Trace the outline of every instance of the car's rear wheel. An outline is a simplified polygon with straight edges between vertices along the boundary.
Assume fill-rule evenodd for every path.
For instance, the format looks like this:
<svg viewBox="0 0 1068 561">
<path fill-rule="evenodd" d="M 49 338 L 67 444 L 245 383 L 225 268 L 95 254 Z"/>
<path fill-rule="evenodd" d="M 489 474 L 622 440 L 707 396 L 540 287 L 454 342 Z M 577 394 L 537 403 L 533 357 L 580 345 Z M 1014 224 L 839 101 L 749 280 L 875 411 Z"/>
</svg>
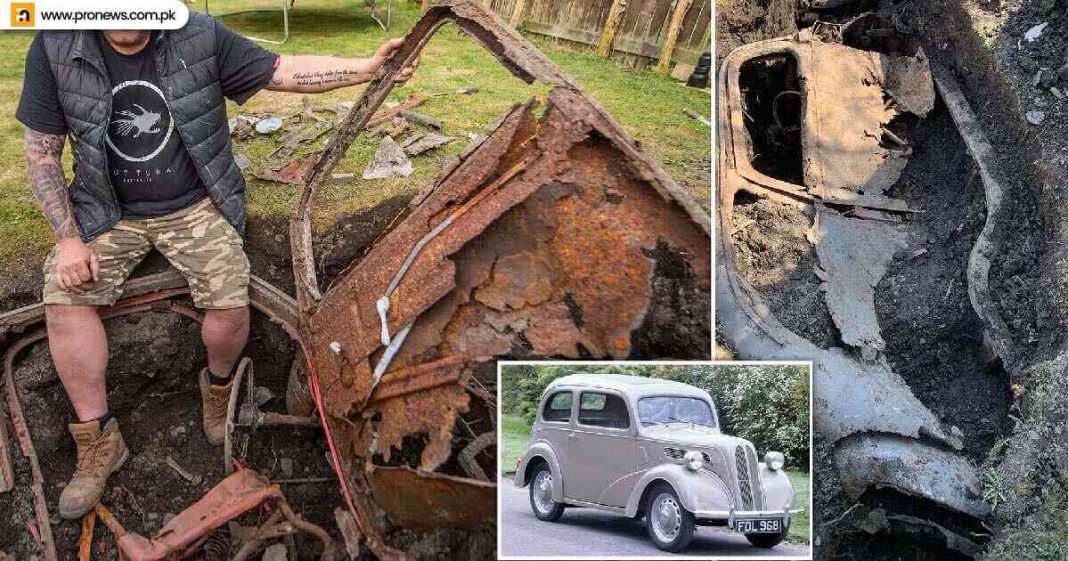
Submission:
<svg viewBox="0 0 1068 561">
<path fill-rule="evenodd" d="M 538 519 L 543 521 L 554 522 L 558 520 L 564 511 L 564 505 L 553 500 L 552 495 L 552 489 L 554 481 L 552 473 L 548 465 L 543 463 L 536 468 L 531 480 L 529 492 L 531 508 Z"/>
<path fill-rule="evenodd" d="M 673 488 L 669 485 L 660 483 L 650 493 L 645 512 L 647 529 L 652 540 L 659 549 L 670 552 L 677 552 L 686 548 L 692 540 L 695 529 L 694 516 L 682 504 Z"/>
<path fill-rule="evenodd" d="M 771 548 L 776 546 L 783 542 L 788 532 L 789 528 L 789 524 L 784 524 L 782 531 L 778 533 L 745 534 L 746 538 L 753 546 L 763 548 Z"/>
</svg>

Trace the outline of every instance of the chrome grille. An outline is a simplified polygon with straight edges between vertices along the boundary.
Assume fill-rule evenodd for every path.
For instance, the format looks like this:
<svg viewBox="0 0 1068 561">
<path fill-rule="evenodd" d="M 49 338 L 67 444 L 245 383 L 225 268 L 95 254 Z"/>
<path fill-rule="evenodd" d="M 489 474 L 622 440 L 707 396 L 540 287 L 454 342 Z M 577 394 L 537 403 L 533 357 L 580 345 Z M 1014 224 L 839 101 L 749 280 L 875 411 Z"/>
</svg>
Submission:
<svg viewBox="0 0 1068 561">
<path fill-rule="evenodd" d="M 763 498 L 762 487 L 758 478 L 751 483 L 754 504 L 757 509 L 764 509 L 765 507 Z M 746 445 L 745 447 L 749 468 L 750 474 L 759 474 L 759 468 L 755 449 L 750 445 Z"/>
<path fill-rule="evenodd" d="M 738 483 L 742 504 L 743 510 L 753 510 L 753 492 L 750 467 L 744 445 L 735 447 L 735 464 Z"/>
</svg>

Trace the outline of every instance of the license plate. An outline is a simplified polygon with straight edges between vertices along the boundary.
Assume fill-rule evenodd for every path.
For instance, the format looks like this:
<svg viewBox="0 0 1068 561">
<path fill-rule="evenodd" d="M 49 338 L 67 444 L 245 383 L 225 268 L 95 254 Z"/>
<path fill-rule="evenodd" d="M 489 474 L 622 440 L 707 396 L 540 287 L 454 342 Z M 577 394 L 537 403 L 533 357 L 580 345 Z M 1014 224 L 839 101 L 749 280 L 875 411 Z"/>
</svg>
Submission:
<svg viewBox="0 0 1068 561">
<path fill-rule="evenodd" d="M 782 523 L 781 519 L 741 519 L 736 522 L 738 531 L 745 533 L 778 533 L 782 531 Z"/>
</svg>

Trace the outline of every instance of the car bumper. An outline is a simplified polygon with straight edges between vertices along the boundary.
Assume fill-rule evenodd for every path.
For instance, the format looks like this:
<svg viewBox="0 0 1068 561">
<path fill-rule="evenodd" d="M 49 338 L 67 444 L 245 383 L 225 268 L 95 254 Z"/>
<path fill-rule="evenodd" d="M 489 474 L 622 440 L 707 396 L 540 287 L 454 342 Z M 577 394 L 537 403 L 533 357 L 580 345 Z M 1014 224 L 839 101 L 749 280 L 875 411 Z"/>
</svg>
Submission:
<svg viewBox="0 0 1068 561">
<path fill-rule="evenodd" d="M 734 510 L 722 511 L 711 510 L 694 512 L 695 518 L 703 520 L 726 520 L 728 528 L 732 529 L 736 529 L 736 521 L 744 519 L 782 519 L 784 527 L 788 526 L 793 516 L 798 513 L 803 512 L 804 509 L 792 509 L 788 508 L 784 510 L 748 511 L 738 511 Z"/>
</svg>

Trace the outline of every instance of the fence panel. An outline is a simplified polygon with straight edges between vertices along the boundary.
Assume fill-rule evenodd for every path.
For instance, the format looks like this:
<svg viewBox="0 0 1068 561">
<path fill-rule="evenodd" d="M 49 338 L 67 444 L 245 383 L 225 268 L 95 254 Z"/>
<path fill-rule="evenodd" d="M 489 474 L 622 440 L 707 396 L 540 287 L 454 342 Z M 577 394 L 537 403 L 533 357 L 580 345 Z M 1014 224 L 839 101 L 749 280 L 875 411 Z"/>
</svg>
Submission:
<svg viewBox="0 0 1068 561">
<path fill-rule="evenodd" d="M 527 0 L 521 19 L 521 27 L 531 32 L 589 45 L 597 45 L 609 13 L 613 0 Z M 676 0 L 628 0 L 621 22 L 612 45 L 613 52 L 630 54 L 652 61 L 657 60 Z M 673 61 L 693 63 L 702 52 L 708 49 L 711 30 L 711 0 L 694 0 L 689 7 L 680 30 L 673 57 Z M 506 20 L 512 17 L 517 0 L 489 0 L 489 6 Z"/>
</svg>

